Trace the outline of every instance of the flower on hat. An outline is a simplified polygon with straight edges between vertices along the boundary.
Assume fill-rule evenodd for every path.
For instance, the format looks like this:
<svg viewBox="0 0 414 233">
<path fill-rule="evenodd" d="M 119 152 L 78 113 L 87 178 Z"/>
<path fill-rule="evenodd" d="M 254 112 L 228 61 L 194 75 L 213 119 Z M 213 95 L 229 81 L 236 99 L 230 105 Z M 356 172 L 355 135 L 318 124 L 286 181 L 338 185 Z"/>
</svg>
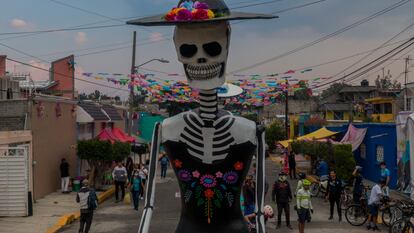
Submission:
<svg viewBox="0 0 414 233">
<path fill-rule="evenodd" d="M 207 11 L 208 18 L 211 19 L 215 17 L 215 15 L 213 11 L 209 9 Z"/>
<path fill-rule="evenodd" d="M 180 4 L 180 8 L 185 8 L 190 11 L 194 10 L 193 9 L 193 2 L 191 1 L 185 1 Z"/>
<path fill-rule="evenodd" d="M 209 7 L 207 3 L 204 3 L 197 1 L 194 3 L 194 8 L 197 9 L 205 9 L 205 10 L 209 9 Z"/>
<path fill-rule="evenodd" d="M 193 19 L 196 20 L 204 20 L 209 19 L 209 18 L 207 10 L 201 9 L 196 9 L 191 12 L 192 16 Z"/>
<path fill-rule="evenodd" d="M 181 8 L 177 11 L 175 19 L 177 21 L 187 21 L 192 20 L 192 15 L 191 11 L 187 10 L 189 9 L 183 8 Z"/>
</svg>

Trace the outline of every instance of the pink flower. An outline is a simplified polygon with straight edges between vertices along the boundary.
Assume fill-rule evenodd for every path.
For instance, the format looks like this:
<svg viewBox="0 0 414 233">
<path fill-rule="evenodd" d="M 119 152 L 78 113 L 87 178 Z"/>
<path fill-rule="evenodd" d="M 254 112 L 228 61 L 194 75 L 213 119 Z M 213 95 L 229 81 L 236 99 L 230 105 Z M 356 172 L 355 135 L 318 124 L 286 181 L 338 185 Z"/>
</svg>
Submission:
<svg viewBox="0 0 414 233">
<path fill-rule="evenodd" d="M 177 21 L 188 21 L 192 20 L 192 15 L 191 11 L 188 11 L 190 10 L 183 8 L 179 8 L 181 9 L 177 11 L 175 19 Z"/>
<path fill-rule="evenodd" d="M 220 171 L 215 174 L 217 178 L 222 178 L 223 175 Z"/>
<path fill-rule="evenodd" d="M 198 178 L 200 177 L 200 173 L 196 170 L 197 171 L 192 172 L 193 177 Z"/>
<path fill-rule="evenodd" d="M 200 180 L 200 185 L 201 183 L 204 187 L 208 188 L 212 188 L 216 186 L 217 184 L 216 180 L 213 175 L 205 174 L 207 175 L 203 175 Z"/>
<path fill-rule="evenodd" d="M 195 2 L 193 7 L 196 9 L 207 9 L 205 10 L 209 9 L 209 7 L 207 3 L 202 3 L 198 1 Z"/>
</svg>

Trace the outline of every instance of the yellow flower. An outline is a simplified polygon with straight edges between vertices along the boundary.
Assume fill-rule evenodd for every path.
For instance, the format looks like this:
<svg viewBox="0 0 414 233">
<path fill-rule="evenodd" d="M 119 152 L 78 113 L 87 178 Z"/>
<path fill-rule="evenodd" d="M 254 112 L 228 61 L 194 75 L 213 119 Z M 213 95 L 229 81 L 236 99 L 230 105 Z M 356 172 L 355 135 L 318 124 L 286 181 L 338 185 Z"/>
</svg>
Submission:
<svg viewBox="0 0 414 233">
<path fill-rule="evenodd" d="M 208 18 L 211 19 L 215 17 L 215 15 L 213 11 L 209 9 L 208 11 L 207 9 Z"/>
<path fill-rule="evenodd" d="M 177 14 L 180 10 L 187 9 L 185 8 L 181 8 L 183 7 L 179 8 L 175 8 L 171 10 L 172 13 L 176 15 L 177 15 Z"/>
</svg>

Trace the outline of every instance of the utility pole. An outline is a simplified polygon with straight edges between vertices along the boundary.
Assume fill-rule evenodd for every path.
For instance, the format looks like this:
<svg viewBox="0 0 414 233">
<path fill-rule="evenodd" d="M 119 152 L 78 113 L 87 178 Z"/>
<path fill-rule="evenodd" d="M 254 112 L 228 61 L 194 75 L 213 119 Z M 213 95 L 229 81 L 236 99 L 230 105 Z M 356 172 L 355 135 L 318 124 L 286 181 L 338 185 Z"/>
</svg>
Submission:
<svg viewBox="0 0 414 233">
<path fill-rule="evenodd" d="M 289 112 L 288 105 L 289 89 L 289 85 L 288 80 L 286 77 L 286 82 L 285 99 L 285 126 L 286 136 L 286 140 L 290 139 L 289 138 Z"/>
<path fill-rule="evenodd" d="M 130 81 L 131 79 L 130 87 L 130 91 L 129 110 L 128 131 L 128 135 L 131 136 L 132 134 L 132 127 L 133 113 L 134 91 L 134 87 L 133 85 L 135 77 L 135 73 L 136 68 L 135 67 L 136 47 L 136 31 L 134 31 L 133 34 L 133 38 L 132 57 L 131 74 Z"/>
<path fill-rule="evenodd" d="M 407 89 L 408 73 L 408 65 L 410 60 L 410 56 L 408 56 L 405 60 L 405 79 L 404 96 L 404 111 L 407 111 Z"/>
</svg>

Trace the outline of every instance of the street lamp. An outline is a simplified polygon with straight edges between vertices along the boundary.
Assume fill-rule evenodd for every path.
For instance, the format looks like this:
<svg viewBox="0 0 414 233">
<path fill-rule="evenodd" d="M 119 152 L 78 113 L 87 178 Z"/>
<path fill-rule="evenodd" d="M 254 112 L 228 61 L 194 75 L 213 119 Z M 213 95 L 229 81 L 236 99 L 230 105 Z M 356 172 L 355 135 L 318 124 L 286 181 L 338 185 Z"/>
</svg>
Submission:
<svg viewBox="0 0 414 233">
<path fill-rule="evenodd" d="M 138 69 L 143 66 L 151 62 L 156 61 L 163 63 L 169 63 L 169 61 L 163 58 L 155 58 L 141 64 L 137 66 L 133 65 L 133 67 L 131 77 L 131 82 L 130 97 L 130 101 L 129 116 L 130 118 L 128 122 L 128 133 L 130 137 L 132 133 L 132 126 L 133 110 L 133 106 L 134 90 L 133 81 L 134 83 L 135 76 L 134 74 L 138 73 Z M 135 57 L 133 54 L 133 59 L 134 61 Z"/>
</svg>

